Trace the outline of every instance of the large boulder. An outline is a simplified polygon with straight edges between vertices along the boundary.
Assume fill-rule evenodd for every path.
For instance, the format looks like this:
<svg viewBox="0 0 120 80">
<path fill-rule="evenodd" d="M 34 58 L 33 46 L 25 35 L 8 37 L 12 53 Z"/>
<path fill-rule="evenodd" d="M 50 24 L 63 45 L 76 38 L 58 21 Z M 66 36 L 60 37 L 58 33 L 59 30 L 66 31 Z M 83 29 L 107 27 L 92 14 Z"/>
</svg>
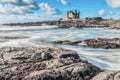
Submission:
<svg viewBox="0 0 120 80">
<path fill-rule="evenodd" d="M 74 51 L 62 49 L 43 48 L 34 48 L 36 47 L 28 48 L 14 48 L 16 47 L 11 48 L 7 47 L 9 48 L 1 48 L 0 51 L 0 80 L 89 80 L 93 78 L 96 75 L 102 71 L 102 70 L 95 66 L 91 64 L 86 61 L 80 59 L 79 55 Z"/>
</svg>

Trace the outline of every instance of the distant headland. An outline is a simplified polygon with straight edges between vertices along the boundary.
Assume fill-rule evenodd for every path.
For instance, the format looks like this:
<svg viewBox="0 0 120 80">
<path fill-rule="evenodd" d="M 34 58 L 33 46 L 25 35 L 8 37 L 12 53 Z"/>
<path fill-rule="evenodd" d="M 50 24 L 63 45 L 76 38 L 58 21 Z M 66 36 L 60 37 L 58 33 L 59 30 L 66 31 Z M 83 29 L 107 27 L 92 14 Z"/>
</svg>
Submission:
<svg viewBox="0 0 120 80">
<path fill-rule="evenodd" d="M 41 26 L 45 25 L 43 26 L 48 25 L 55 25 L 59 27 L 57 28 L 69 28 L 73 27 L 78 28 L 89 27 L 93 28 L 92 27 L 96 28 L 94 27 L 101 27 L 99 28 L 104 27 L 113 28 L 120 29 L 120 20 L 115 20 L 111 18 L 112 19 L 104 19 L 101 17 L 96 17 L 90 18 L 88 17 L 84 18 L 80 18 L 80 11 L 76 10 L 74 11 L 67 11 L 66 16 L 66 17 L 61 18 L 57 20 L 47 21 L 35 22 L 21 23 L 16 23 L 4 24 L 2 25 L 13 26 Z"/>
</svg>

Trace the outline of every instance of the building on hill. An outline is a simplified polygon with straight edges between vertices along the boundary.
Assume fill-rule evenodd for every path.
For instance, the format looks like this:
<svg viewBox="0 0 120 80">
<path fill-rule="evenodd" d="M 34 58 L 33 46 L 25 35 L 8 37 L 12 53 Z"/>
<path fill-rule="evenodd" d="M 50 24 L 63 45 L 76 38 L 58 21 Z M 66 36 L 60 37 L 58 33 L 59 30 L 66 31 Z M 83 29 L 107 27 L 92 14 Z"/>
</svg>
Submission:
<svg viewBox="0 0 120 80">
<path fill-rule="evenodd" d="M 80 16 L 80 11 L 76 10 L 74 11 L 67 11 L 67 13 L 66 17 L 60 18 L 59 21 L 60 21 L 73 20 L 75 20 L 73 19 L 79 20 Z"/>
<path fill-rule="evenodd" d="M 67 18 L 70 19 L 79 19 L 80 17 L 80 11 L 74 10 L 76 11 L 67 11 Z"/>
</svg>

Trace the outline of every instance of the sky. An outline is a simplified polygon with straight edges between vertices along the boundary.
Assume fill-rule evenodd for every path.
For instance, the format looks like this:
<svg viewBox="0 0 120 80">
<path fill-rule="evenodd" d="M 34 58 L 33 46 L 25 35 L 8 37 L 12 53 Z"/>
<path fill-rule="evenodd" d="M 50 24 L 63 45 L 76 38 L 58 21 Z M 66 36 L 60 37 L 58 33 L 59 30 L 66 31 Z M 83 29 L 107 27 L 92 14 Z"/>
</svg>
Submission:
<svg viewBox="0 0 120 80">
<path fill-rule="evenodd" d="M 29 22 L 36 22 L 48 20 L 54 20 L 58 19 L 62 17 L 66 17 L 66 14 L 67 10 L 79 10 L 80 12 L 80 16 L 81 18 L 90 17 L 94 17 L 99 16 L 105 18 L 110 18 L 119 19 L 120 17 L 120 0 L 0 0 L 0 23 L 12 23 Z"/>
</svg>

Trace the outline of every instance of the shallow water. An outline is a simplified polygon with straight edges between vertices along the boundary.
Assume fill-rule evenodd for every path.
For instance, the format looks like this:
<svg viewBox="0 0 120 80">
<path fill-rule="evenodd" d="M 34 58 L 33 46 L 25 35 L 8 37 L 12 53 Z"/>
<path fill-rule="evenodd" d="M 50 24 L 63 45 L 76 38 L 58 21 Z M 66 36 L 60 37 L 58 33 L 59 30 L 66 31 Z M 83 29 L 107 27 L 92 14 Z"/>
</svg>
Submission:
<svg viewBox="0 0 120 80">
<path fill-rule="evenodd" d="M 97 37 L 104 38 L 120 38 L 120 30 L 114 29 L 96 28 L 90 28 L 74 29 L 76 28 L 68 29 L 55 29 L 56 26 L 51 26 L 35 27 L 36 26 L 30 27 L 12 27 L 4 26 L 6 27 L 1 26 L 0 29 L 0 47 L 5 47 L 9 46 L 26 47 L 30 46 L 39 47 L 55 47 L 69 49 L 74 50 L 78 52 L 82 59 L 88 60 L 88 61 L 105 70 L 120 70 L 120 49 L 97 49 L 85 47 L 79 46 L 60 45 L 56 45 L 49 43 L 48 42 L 60 40 L 67 40 L 74 41 L 87 39 L 92 38 L 99 38 Z M 3 37 L 16 37 L 19 39 L 7 39 Z"/>
</svg>

